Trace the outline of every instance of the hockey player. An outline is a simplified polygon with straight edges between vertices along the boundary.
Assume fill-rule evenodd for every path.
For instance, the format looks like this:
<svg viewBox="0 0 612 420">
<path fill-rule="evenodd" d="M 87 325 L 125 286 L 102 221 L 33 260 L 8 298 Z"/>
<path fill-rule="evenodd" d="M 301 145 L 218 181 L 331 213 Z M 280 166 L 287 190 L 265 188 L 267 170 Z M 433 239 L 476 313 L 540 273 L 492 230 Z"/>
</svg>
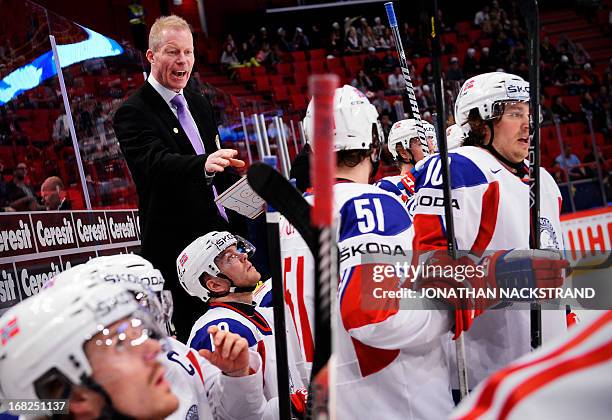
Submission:
<svg viewBox="0 0 612 420">
<path fill-rule="evenodd" d="M 591 420 L 602 420 L 610 418 L 610 404 L 609 391 L 612 386 L 612 311 L 606 311 L 589 322 L 570 329 L 568 334 L 560 337 L 516 361 L 486 379 L 453 413 L 452 418 L 464 420 L 479 419 L 483 420 L 505 418 L 511 420 L 534 418 L 547 418 L 565 420 L 584 418 Z"/>
<path fill-rule="evenodd" d="M 463 146 L 449 155 L 456 244 L 458 249 L 480 257 L 486 251 L 493 254 L 488 256 L 489 272 L 502 284 L 513 278 L 521 278 L 531 287 L 549 279 L 561 280 L 560 271 L 568 262 L 560 259 L 561 233 L 559 217 L 561 198 L 558 188 L 550 175 L 541 168 L 541 236 L 549 238 L 542 246 L 556 251 L 536 251 L 530 254 L 519 250 L 529 249 L 529 208 L 526 158 L 529 146 L 529 86 L 521 77 L 501 72 L 478 75 L 466 81 L 459 93 L 455 107 L 456 122 L 468 136 L 463 142 Z M 492 373 L 530 350 L 529 311 L 497 311 L 485 313 L 475 321 L 474 328 L 466 334 L 466 346 L 469 386 L 473 386 Z M 414 224 L 415 228 L 414 249 L 420 251 L 446 250 L 443 198 L 439 158 L 432 158 L 425 162 L 423 169 L 417 173 Z M 464 331 L 469 327 L 478 311 L 466 311 Z M 436 253 L 436 258 L 447 258 L 446 251 Z M 549 268 L 544 271 L 534 270 L 544 266 Z"/>
<path fill-rule="evenodd" d="M 179 406 L 179 401 L 166 377 L 166 369 L 160 359 L 162 344 L 158 339 L 164 335 L 138 304 L 133 294 L 120 285 L 103 282 L 82 281 L 49 288 L 9 309 L 0 319 L 3 340 L 0 349 L 0 387 L 3 399 L 69 399 L 68 408 L 71 417 L 77 419 L 97 418 L 108 419 L 162 419 L 172 415 Z M 225 373 L 217 386 L 236 387 L 245 378 L 232 378 L 227 375 L 248 376 L 249 356 L 247 344 L 239 337 L 223 331 L 211 331 L 220 346 L 212 359 Z M 252 389 L 256 389 L 261 377 L 252 374 Z"/>
<path fill-rule="evenodd" d="M 166 377 L 179 401 L 179 407 L 168 419 L 183 419 L 193 415 L 203 419 L 261 418 L 265 403 L 261 381 L 261 359 L 255 352 L 249 352 L 251 369 L 255 377 L 235 379 L 230 385 L 217 366 L 219 356 L 204 351 L 202 355 L 175 339 L 167 336 L 161 361 L 166 371 Z M 141 306 L 147 309 L 153 321 L 162 329 L 166 329 L 172 316 L 172 308 L 165 306 L 158 298 L 162 293 L 164 279 L 159 271 L 148 260 L 133 254 L 122 254 L 118 255 L 98 257 L 55 276 L 47 287 L 58 287 L 73 283 L 94 282 L 104 282 L 117 283 L 133 293 Z"/>
<path fill-rule="evenodd" d="M 429 154 L 438 153 L 437 139 L 436 130 L 433 124 L 429 123 L 428 121 L 422 120 L 422 123 L 428 145 L 429 150 Z"/>
<path fill-rule="evenodd" d="M 414 179 L 413 170 L 416 164 L 429 155 L 429 152 L 424 151 L 419 140 L 416 120 L 412 119 L 405 119 L 394 123 L 389 134 L 388 141 L 388 148 L 400 170 L 400 174 L 383 178 L 374 185 L 398 196 L 407 207 L 414 195 Z"/>
<path fill-rule="evenodd" d="M 407 258 L 412 238 L 409 219 L 403 204 L 397 197 L 367 183 L 378 164 L 381 134 L 377 121 L 377 111 L 362 93 L 349 85 L 336 90 L 334 98 L 334 147 L 337 159 L 337 179 L 334 188 L 334 207 L 336 215 L 340 265 L 338 297 L 340 312 L 332 315 L 337 326 L 335 339 L 338 344 L 334 349 L 337 404 L 335 408 L 337 418 L 367 419 L 380 417 L 418 419 L 445 418 L 453 407 L 449 387 L 448 368 L 442 342 L 450 328 L 450 320 L 446 312 L 420 311 L 398 311 L 397 301 L 383 301 L 380 307 L 369 309 L 365 290 L 377 284 L 372 277 L 372 269 L 390 253 L 398 260 Z M 300 253 L 292 255 L 289 246 L 297 241 L 289 226 L 281 227 L 285 277 L 295 323 L 302 328 L 302 346 L 308 355 L 303 325 L 314 325 L 314 269 Z M 306 136 L 312 141 L 312 102 L 305 118 Z"/>
<path fill-rule="evenodd" d="M 185 248 L 177 259 L 177 269 L 179 280 L 188 293 L 202 299 L 207 305 L 206 312 L 194 324 L 187 345 L 197 350 L 214 350 L 214 345 L 208 332 L 209 327 L 215 326 L 222 330 L 234 332 L 246 339 L 250 348 L 260 354 L 263 361 L 264 383 L 264 395 L 269 402 L 278 396 L 275 347 L 272 325 L 253 303 L 253 292 L 262 277 L 249 260 L 256 250 L 249 242 L 239 236 L 226 232 L 215 231 L 198 238 Z M 292 407 L 295 411 L 304 413 L 305 405 L 305 394 L 302 390 L 301 376 L 295 371 L 295 364 L 290 362 L 290 378 Z M 269 404 L 266 408 L 266 417 L 278 412 L 276 406 Z"/>
</svg>

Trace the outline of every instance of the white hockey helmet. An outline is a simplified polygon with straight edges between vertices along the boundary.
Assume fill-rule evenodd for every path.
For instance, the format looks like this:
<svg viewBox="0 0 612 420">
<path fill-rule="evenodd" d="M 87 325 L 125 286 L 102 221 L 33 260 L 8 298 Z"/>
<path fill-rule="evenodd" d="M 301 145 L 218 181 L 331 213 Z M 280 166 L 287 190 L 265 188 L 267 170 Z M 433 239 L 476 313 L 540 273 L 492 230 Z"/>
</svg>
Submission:
<svg viewBox="0 0 612 420">
<path fill-rule="evenodd" d="M 397 160 L 399 155 L 397 151 L 397 145 L 401 144 L 406 151 L 410 151 L 410 140 L 414 138 L 419 138 L 416 119 L 404 119 L 394 123 L 390 131 L 388 138 L 388 151 L 392 154 L 393 158 Z"/>
<path fill-rule="evenodd" d="M 148 338 L 157 338 L 161 333 L 139 306 L 132 293 L 119 285 L 96 281 L 68 282 L 51 287 L 9 309 L 0 319 L 1 342 L 0 349 L 0 391 L 2 398 L 13 399 L 37 399 L 58 398 L 58 394 L 53 396 L 49 385 L 60 385 L 65 389 L 61 392 L 64 396 L 73 385 L 92 385 L 92 369 L 84 350 L 85 343 L 98 333 L 109 335 L 106 340 L 96 340 L 97 345 L 108 345 L 116 340 L 127 341 L 131 346 L 144 343 Z M 107 327 L 123 318 L 140 332 L 140 338 L 136 340 L 118 335 L 111 339 Z"/>
<path fill-rule="evenodd" d="M 376 145 L 375 140 L 380 144 L 383 138 L 382 129 L 378 120 L 378 112 L 363 93 L 349 84 L 335 90 L 333 107 L 334 113 L 334 151 L 351 150 L 367 150 Z M 316 146 L 313 141 L 314 136 L 313 132 L 314 102 L 311 98 L 303 122 L 306 138 L 313 146 L 313 151 Z M 373 139 L 375 134 L 378 139 Z"/>
<path fill-rule="evenodd" d="M 423 130 L 424 128 L 426 138 L 428 139 L 428 143 L 431 138 L 431 144 L 433 148 L 433 152 L 435 153 L 438 151 L 437 140 L 436 130 L 433 124 L 429 123 L 428 121 L 422 120 Z M 425 154 L 426 158 L 429 154 Z"/>
<path fill-rule="evenodd" d="M 446 134 L 448 150 L 450 151 L 457 148 L 461 147 L 463 140 L 467 137 L 464 131 L 458 124 L 454 124 L 446 128 Z"/>
<path fill-rule="evenodd" d="M 132 254 L 120 254 L 111 256 L 103 256 L 91 259 L 87 263 L 78 265 L 53 277 L 45 284 L 45 288 L 73 283 L 92 282 L 102 282 L 117 283 L 132 293 L 141 306 L 147 310 L 155 323 L 169 335 L 173 335 L 175 332 L 171 322 L 173 307 L 172 293 L 163 290 L 164 279 L 160 272 L 154 268 L 150 262 L 140 256 Z"/>
<path fill-rule="evenodd" d="M 237 248 L 238 252 L 245 253 L 249 258 L 255 253 L 255 247 L 247 240 L 239 236 L 226 231 L 213 231 L 196 239 L 182 251 L 176 261 L 178 278 L 181 285 L 191 296 L 199 297 L 202 301 L 206 302 L 212 297 L 210 291 L 201 284 L 200 277 L 205 273 L 215 277 L 224 277 L 216 263 L 215 260 L 220 254 L 234 244 Z M 233 291 L 231 287 L 230 292 Z"/>
<path fill-rule="evenodd" d="M 468 116 L 472 109 L 478 109 L 480 117 L 484 120 L 489 120 L 501 115 L 503 108 L 499 105 L 509 102 L 529 102 L 529 83 L 522 78 L 516 75 L 503 72 L 492 72 L 475 76 L 467 80 L 461 88 L 455 103 L 455 119 L 456 123 L 469 133 Z"/>
</svg>

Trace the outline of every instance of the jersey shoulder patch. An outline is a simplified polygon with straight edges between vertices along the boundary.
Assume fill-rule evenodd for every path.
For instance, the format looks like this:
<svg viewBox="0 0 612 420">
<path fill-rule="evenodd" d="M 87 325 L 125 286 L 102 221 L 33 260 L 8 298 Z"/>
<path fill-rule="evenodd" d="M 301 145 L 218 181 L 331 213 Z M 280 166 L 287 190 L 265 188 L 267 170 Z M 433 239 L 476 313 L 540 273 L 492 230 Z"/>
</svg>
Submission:
<svg viewBox="0 0 612 420">
<path fill-rule="evenodd" d="M 396 197 L 384 191 L 377 192 L 373 188 L 367 192 L 348 199 L 343 203 L 339 211 L 340 217 L 339 241 L 365 234 L 376 234 L 384 236 L 394 236 L 409 229 L 411 225 L 411 220 L 405 207 Z"/>
</svg>

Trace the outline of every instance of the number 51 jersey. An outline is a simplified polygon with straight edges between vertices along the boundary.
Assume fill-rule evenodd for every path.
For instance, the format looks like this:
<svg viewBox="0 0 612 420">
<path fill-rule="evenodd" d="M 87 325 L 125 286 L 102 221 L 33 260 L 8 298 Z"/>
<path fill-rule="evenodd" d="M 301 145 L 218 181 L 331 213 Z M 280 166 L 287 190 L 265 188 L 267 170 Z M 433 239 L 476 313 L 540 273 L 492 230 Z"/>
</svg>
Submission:
<svg viewBox="0 0 612 420">
<path fill-rule="evenodd" d="M 397 197 L 372 185 L 341 182 L 334 186 L 334 207 L 339 260 L 338 313 L 333 313 L 336 365 L 337 414 L 339 418 L 378 418 L 383 412 L 387 418 L 421 419 L 434 412 L 434 418 L 445 418 L 452 410 L 447 359 L 442 341 L 448 339 L 449 322 L 447 314 L 433 311 L 401 311 L 391 302 L 388 310 L 367 310 L 362 303 L 364 285 L 367 290 L 373 278 L 366 274 L 368 265 L 393 261 L 410 263 L 413 234 L 409 217 L 404 205 Z M 311 256 L 305 244 L 299 241 L 299 236 L 286 222 L 281 225 L 281 249 L 283 253 L 283 269 L 287 303 L 299 334 L 306 362 L 311 362 L 314 315 L 314 268 Z"/>
</svg>

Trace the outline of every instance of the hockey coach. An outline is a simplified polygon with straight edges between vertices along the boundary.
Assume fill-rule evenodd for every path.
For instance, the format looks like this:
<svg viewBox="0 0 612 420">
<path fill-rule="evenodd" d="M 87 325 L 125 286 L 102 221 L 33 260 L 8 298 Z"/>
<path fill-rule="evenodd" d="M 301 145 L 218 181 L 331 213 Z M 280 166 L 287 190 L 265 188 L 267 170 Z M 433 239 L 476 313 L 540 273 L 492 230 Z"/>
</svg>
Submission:
<svg viewBox="0 0 612 420">
<path fill-rule="evenodd" d="M 174 322 L 179 338 L 186 339 L 194 320 L 194 309 L 199 302 L 187 295 L 180 287 L 176 276 L 175 261 L 180 251 L 196 238 L 213 230 L 230 230 L 239 233 L 244 223 L 239 216 L 216 206 L 214 198 L 239 178 L 229 167 L 244 167 L 244 162 L 235 158 L 237 150 L 220 148 L 217 127 L 211 103 L 198 91 L 187 87 L 194 63 L 193 37 L 186 21 L 176 15 L 158 18 L 151 28 L 146 56 L 152 70 L 144 85 L 125 101 L 114 116 L 114 129 L 138 191 L 142 249 L 142 255 L 160 269 L 175 300 Z"/>
</svg>

